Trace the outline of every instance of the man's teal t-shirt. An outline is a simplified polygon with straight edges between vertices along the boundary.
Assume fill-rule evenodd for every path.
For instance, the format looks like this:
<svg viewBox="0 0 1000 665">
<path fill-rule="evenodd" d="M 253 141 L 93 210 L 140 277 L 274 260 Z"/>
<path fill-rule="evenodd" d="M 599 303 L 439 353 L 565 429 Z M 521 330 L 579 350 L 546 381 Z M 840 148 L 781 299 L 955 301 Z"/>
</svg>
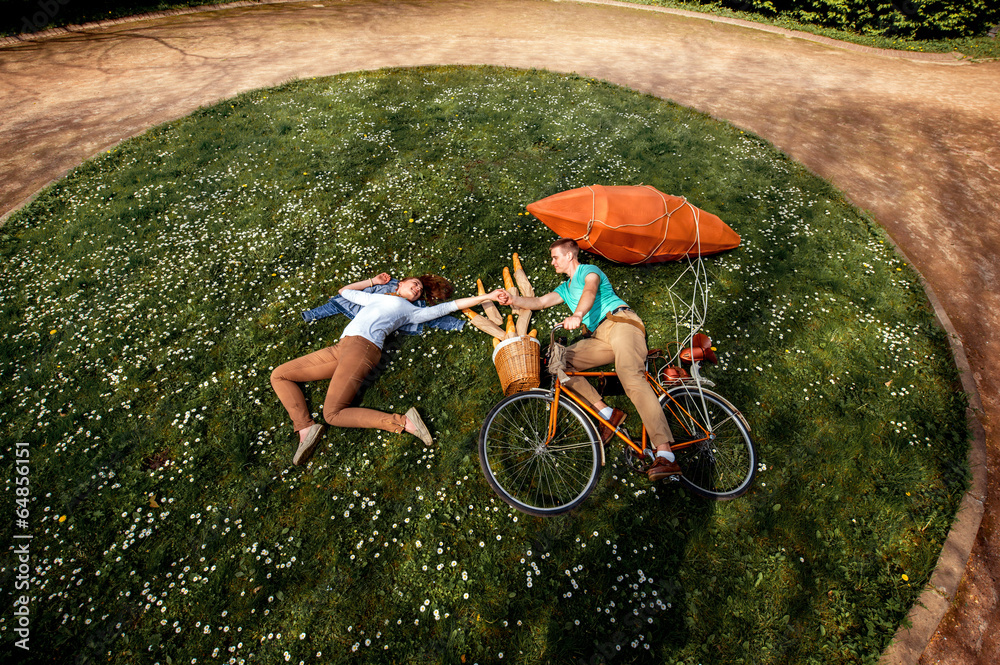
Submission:
<svg viewBox="0 0 1000 665">
<path fill-rule="evenodd" d="M 594 272 L 599 278 L 600 282 L 593 306 L 583 318 L 583 323 L 589 331 L 594 331 L 608 313 L 620 307 L 627 307 L 626 303 L 616 295 L 606 275 L 598 267 L 588 264 L 581 264 L 570 279 L 557 286 L 555 291 L 570 308 L 571 312 L 576 310 L 583 292 L 587 275 Z"/>
</svg>

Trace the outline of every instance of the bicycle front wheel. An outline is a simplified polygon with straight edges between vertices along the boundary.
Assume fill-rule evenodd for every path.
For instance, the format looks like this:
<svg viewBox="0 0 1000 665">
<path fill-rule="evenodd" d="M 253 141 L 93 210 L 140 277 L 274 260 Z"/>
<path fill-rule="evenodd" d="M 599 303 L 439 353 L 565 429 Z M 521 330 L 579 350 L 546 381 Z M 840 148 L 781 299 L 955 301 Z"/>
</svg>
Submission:
<svg viewBox="0 0 1000 665">
<path fill-rule="evenodd" d="M 675 440 L 673 449 L 682 473 L 679 479 L 683 485 L 698 495 L 719 500 L 728 500 L 742 495 L 750 488 L 756 473 L 757 461 L 749 430 L 739 413 L 722 397 L 711 391 L 690 386 L 680 386 L 659 397 Z"/>
<path fill-rule="evenodd" d="M 541 516 L 556 515 L 570 510 L 583 502 L 596 485 L 601 471 L 601 445 L 595 429 L 585 412 L 565 397 L 560 399 L 553 424 L 550 417 L 553 404 L 553 393 L 542 390 L 531 390 L 512 395 L 499 402 L 487 416 L 479 434 L 479 454 L 482 469 L 490 486 L 507 504 L 525 513 Z"/>
</svg>

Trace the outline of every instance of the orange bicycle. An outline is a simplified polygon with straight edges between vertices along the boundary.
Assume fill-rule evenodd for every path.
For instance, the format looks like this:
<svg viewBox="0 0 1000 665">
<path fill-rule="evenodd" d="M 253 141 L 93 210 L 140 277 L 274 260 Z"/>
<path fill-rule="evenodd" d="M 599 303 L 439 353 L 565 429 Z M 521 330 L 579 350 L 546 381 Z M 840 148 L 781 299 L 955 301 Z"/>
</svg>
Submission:
<svg viewBox="0 0 1000 665">
<path fill-rule="evenodd" d="M 508 396 L 493 407 L 482 426 L 479 437 L 479 461 L 490 486 L 509 505 L 528 514 L 543 516 L 561 514 L 581 504 L 596 486 L 606 458 L 595 421 L 615 429 L 602 416 L 554 377 L 552 389 L 531 389 Z M 678 357 L 691 371 L 670 363 L 656 350 L 649 352 L 646 363 L 646 379 L 658 396 L 675 439 L 672 447 L 683 475 L 671 477 L 695 494 L 721 501 L 741 496 L 750 488 L 758 466 L 748 424 L 740 411 L 721 396 L 703 386 L 710 383 L 700 377 L 701 362 L 716 362 L 709 337 L 700 333 L 692 337 L 691 346 L 682 350 Z M 645 426 L 639 441 L 634 440 L 623 426 L 616 429 L 614 434 L 626 444 L 623 451 L 627 467 L 643 474 L 653 461 L 655 453 L 648 444 Z M 566 372 L 567 376 L 603 378 L 617 377 L 616 372 Z"/>
</svg>

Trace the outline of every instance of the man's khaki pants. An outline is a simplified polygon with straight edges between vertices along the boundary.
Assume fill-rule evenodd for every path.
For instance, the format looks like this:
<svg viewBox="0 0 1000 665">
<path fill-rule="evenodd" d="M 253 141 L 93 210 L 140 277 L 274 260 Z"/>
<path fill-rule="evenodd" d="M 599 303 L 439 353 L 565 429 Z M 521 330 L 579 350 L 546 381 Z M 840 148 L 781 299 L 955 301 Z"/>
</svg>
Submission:
<svg viewBox="0 0 1000 665">
<path fill-rule="evenodd" d="M 644 333 L 635 325 L 605 319 L 597 328 L 591 337 L 580 341 L 566 348 L 566 371 L 583 371 L 613 362 L 620 381 L 627 395 L 634 405 L 646 429 L 652 447 L 672 443 L 673 437 L 662 408 L 653 390 L 645 379 L 645 362 L 648 351 Z M 566 385 L 592 406 L 602 399 L 586 377 L 572 377 Z M 616 317 L 630 319 L 641 324 L 639 317 L 632 311 L 618 312 Z"/>
</svg>

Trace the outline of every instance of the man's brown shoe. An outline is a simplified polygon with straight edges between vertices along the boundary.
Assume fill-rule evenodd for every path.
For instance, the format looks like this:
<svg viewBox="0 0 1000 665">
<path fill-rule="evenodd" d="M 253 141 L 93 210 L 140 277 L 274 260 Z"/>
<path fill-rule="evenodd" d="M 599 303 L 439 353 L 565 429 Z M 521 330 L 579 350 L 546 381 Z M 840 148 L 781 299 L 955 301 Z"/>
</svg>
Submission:
<svg viewBox="0 0 1000 665">
<path fill-rule="evenodd" d="M 611 417 L 607 420 L 616 428 L 623 422 L 626 416 L 626 413 L 620 409 L 614 408 Z M 602 442 L 605 446 L 612 437 L 614 433 L 614 429 L 607 427 L 603 422 L 599 424 L 599 431 Z"/>
<path fill-rule="evenodd" d="M 656 457 L 654 464 L 647 470 L 648 476 L 650 481 L 657 481 L 670 476 L 682 474 L 680 467 L 674 462 L 669 461 L 663 457 Z"/>
</svg>

